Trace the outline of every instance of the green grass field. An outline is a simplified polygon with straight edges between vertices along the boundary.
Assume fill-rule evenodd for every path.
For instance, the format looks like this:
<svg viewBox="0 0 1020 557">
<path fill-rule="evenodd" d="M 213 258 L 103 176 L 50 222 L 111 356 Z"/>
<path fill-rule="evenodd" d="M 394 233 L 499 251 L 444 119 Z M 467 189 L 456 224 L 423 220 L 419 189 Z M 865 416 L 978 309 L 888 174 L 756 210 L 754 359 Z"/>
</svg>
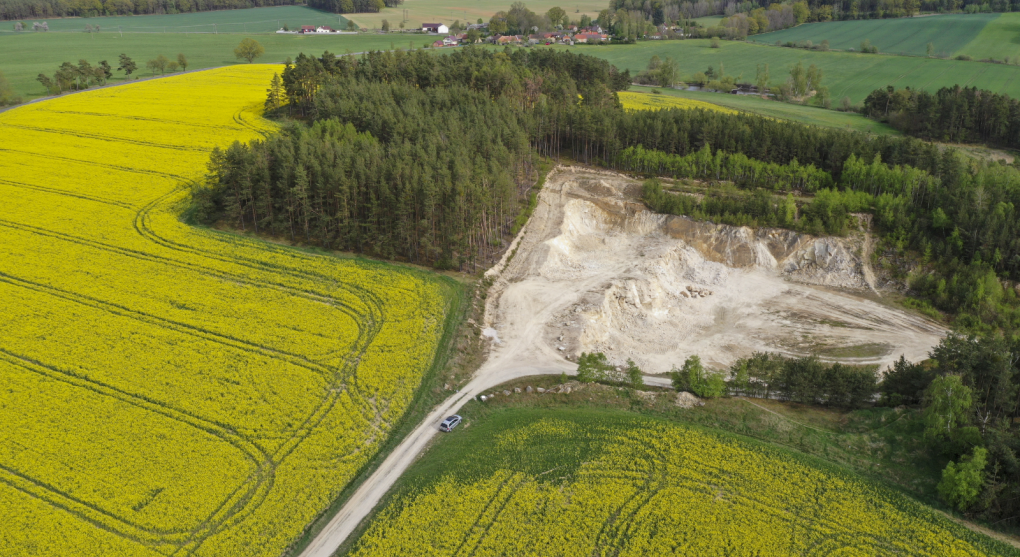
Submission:
<svg viewBox="0 0 1020 557">
<path fill-rule="evenodd" d="M 860 103 L 873 90 L 890 85 L 934 91 L 944 86 L 961 85 L 987 89 L 1020 99 L 1020 66 L 910 57 L 839 52 L 824 52 L 766 46 L 724 40 L 718 49 L 709 48 L 709 40 L 688 40 L 683 41 L 650 41 L 628 45 L 559 47 L 603 58 L 623 69 L 630 69 L 632 73 L 645 69 L 651 56 L 671 57 L 679 62 L 682 76 L 686 78 L 711 66 L 717 71 L 723 65 L 727 75 L 739 76 L 745 81 L 754 82 L 757 64 L 769 64 L 772 85 L 777 85 L 785 81 L 791 68 L 799 61 L 806 65 L 815 64 L 824 72 L 823 84 L 828 86 L 835 104 L 845 95 L 855 104 Z"/>
<path fill-rule="evenodd" d="M 695 18 L 694 20 L 703 27 L 711 27 L 718 26 L 722 20 L 724 16 L 704 16 L 706 17 Z"/>
<path fill-rule="evenodd" d="M 189 61 L 189 70 L 239 63 L 232 51 L 246 35 L 238 34 L 127 34 L 109 33 L 104 31 L 98 34 L 74 33 L 36 33 L 0 36 L 0 72 L 4 73 L 16 92 L 27 100 L 45 94 L 44 88 L 34 79 L 40 72 L 51 76 L 63 60 L 75 63 L 82 57 L 94 65 L 105 59 L 116 69 L 119 54 L 124 53 L 133 58 L 139 66 L 136 76 L 145 77 L 151 75 L 145 68 L 146 61 L 162 54 L 173 60 L 179 52 L 185 54 Z M 288 57 L 295 57 L 301 52 L 319 55 L 326 50 L 338 54 L 396 47 L 407 48 L 412 41 L 416 49 L 432 42 L 434 38 L 421 35 L 406 36 L 369 34 L 363 35 L 311 36 L 267 34 L 252 36 L 264 46 L 266 53 L 258 62 L 281 63 Z M 113 83 L 122 80 L 123 74 L 116 71 Z"/>
<path fill-rule="evenodd" d="M 920 17 L 876 20 L 859 20 L 804 24 L 790 29 L 748 37 L 749 41 L 765 44 L 811 41 L 816 45 L 827 39 L 831 48 L 841 50 L 858 49 L 863 39 L 867 39 L 883 53 L 927 56 L 927 44 L 931 41 L 937 55 L 953 56 L 975 41 L 989 24 L 1000 18 L 999 14 L 981 14 L 965 15 L 957 14 Z"/>
<path fill-rule="evenodd" d="M 1004 13 L 987 24 L 973 41 L 961 49 L 956 53 L 972 56 L 975 60 L 988 59 L 996 59 L 1001 60 L 1007 57 L 1015 57 L 1020 56 L 1020 13 Z"/>
<path fill-rule="evenodd" d="M 94 26 L 99 25 L 103 34 L 121 31 L 125 33 L 264 33 L 277 31 L 285 23 L 294 29 L 304 25 L 326 25 L 334 28 L 346 26 L 346 20 L 341 16 L 302 6 L 281 6 L 273 7 L 201 12 L 180 14 L 48 19 L 49 32 L 83 32 L 86 24 Z M 4 22 L 0 35 L 13 32 L 13 22 Z M 32 21 L 26 20 L 30 27 Z"/>
<path fill-rule="evenodd" d="M 685 91 L 666 89 L 656 89 L 662 94 L 698 100 L 746 112 L 754 113 L 773 118 L 788 120 L 810 125 L 853 130 L 881 135 L 901 135 L 898 131 L 887 125 L 867 118 L 859 114 L 827 110 L 820 107 L 800 105 L 767 100 L 752 96 L 696 91 Z M 632 86 L 631 90 L 637 92 L 649 92 L 654 88 L 650 87 Z"/>
</svg>

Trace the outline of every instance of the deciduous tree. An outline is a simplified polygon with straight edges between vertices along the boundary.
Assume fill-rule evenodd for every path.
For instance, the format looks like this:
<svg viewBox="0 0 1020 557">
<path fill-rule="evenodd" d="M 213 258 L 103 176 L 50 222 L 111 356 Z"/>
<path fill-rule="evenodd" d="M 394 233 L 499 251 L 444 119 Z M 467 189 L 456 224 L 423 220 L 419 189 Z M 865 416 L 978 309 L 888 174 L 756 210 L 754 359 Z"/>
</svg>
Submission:
<svg viewBox="0 0 1020 557">
<path fill-rule="evenodd" d="M 981 491 L 984 481 L 984 472 L 987 462 L 987 450 L 982 447 L 974 447 L 971 455 L 964 455 L 959 462 L 950 462 L 943 471 L 941 480 L 937 487 L 939 494 L 945 502 L 961 511 L 966 509 L 974 503 Z"/>
<path fill-rule="evenodd" d="M 250 38 L 244 38 L 241 42 L 234 50 L 235 57 L 239 59 L 244 59 L 251 63 L 256 59 L 262 56 L 265 51 L 263 46 L 256 41 Z"/>
<path fill-rule="evenodd" d="M 119 65 L 117 69 L 124 72 L 126 77 L 130 77 L 131 73 L 137 70 L 137 66 L 135 62 L 129 57 L 125 54 L 119 54 Z"/>
</svg>

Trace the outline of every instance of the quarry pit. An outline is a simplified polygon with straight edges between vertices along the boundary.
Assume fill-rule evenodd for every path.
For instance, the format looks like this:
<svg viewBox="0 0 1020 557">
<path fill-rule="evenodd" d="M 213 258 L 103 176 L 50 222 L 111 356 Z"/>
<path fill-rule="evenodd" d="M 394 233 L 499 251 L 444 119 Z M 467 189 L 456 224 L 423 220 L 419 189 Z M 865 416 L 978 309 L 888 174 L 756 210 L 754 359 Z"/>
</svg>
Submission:
<svg viewBox="0 0 1020 557">
<path fill-rule="evenodd" d="M 876 364 L 883 370 L 902 355 L 913 362 L 923 360 L 946 332 L 942 325 L 889 303 L 869 264 L 871 239 L 866 227 L 845 237 L 817 237 L 780 229 L 737 227 L 654 213 L 639 201 L 641 182 L 619 174 L 578 167 L 559 166 L 552 171 L 539 195 L 535 212 L 502 261 L 486 274 L 494 282 L 487 298 L 484 331 L 494 348 L 486 367 L 543 372 L 567 370 L 581 352 L 602 351 L 616 365 L 632 359 L 647 373 L 665 373 L 695 353 L 709 366 L 720 369 L 759 350 L 794 356 L 816 355 L 823 360 L 857 364 Z"/>
</svg>

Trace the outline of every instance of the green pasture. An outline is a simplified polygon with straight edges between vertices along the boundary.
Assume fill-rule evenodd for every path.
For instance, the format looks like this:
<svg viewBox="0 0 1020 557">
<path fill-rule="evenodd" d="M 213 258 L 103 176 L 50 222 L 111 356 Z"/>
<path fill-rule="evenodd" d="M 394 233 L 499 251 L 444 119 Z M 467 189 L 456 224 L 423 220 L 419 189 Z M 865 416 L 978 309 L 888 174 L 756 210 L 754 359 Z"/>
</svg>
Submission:
<svg viewBox="0 0 1020 557">
<path fill-rule="evenodd" d="M 1020 13 L 1005 13 L 991 21 L 985 26 L 974 40 L 961 49 L 956 53 L 971 56 L 976 60 L 989 59 L 1001 60 L 1008 57 L 1020 57 Z"/>
<path fill-rule="evenodd" d="M 919 56 L 927 56 L 927 43 L 932 43 L 936 54 L 947 57 L 955 55 L 977 40 L 987 26 L 999 18 L 1000 14 L 975 14 L 971 15 L 956 14 L 907 18 L 843 21 L 805 24 L 785 30 L 748 37 L 748 41 L 765 44 L 810 41 L 817 45 L 828 39 L 830 48 L 842 50 L 858 50 L 862 41 L 867 39 L 883 53 Z M 995 57 L 1004 57 L 1004 53 Z"/>
<path fill-rule="evenodd" d="M 102 33 L 124 32 L 129 33 L 260 33 L 276 32 L 285 22 L 292 28 L 298 28 L 302 25 L 324 25 L 336 28 L 346 26 L 346 20 L 341 16 L 302 6 L 281 6 L 275 7 L 200 12 L 168 15 L 144 15 L 78 18 L 61 18 L 41 20 L 24 20 L 30 29 L 32 21 L 47 21 L 50 33 L 63 32 L 84 32 L 86 25 L 99 26 Z M 13 33 L 14 21 L 2 22 L 0 34 Z"/>
<path fill-rule="evenodd" d="M 40 72 L 51 76 L 63 61 L 75 63 L 80 59 L 85 59 L 95 66 L 100 60 L 106 60 L 116 69 L 119 54 L 124 53 L 134 59 L 139 68 L 134 76 L 147 77 L 151 74 L 145 68 L 146 62 L 161 54 L 174 60 L 179 52 L 189 59 L 189 70 L 239 63 L 232 51 L 246 35 L 240 34 L 189 34 L 177 33 L 155 34 L 120 34 L 104 31 L 97 34 L 75 33 L 32 33 L 0 36 L 0 72 L 4 73 L 16 92 L 27 100 L 46 94 L 43 88 L 35 79 Z M 252 36 L 265 47 L 265 55 L 256 62 L 280 63 L 303 52 L 318 55 L 327 50 L 336 54 L 374 50 L 409 47 L 412 42 L 416 49 L 432 42 L 435 38 L 422 35 L 381 35 L 377 34 L 320 36 L 267 34 Z M 124 79 L 122 72 L 115 72 L 113 83 Z"/>
<path fill-rule="evenodd" d="M 886 124 L 874 121 L 857 113 L 828 110 L 821 107 L 787 103 L 764 99 L 754 96 L 698 91 L 685 91 L 670 89 L 657 89 L 662 94 L 698 100 L 746 112 L 753 113 L 772 118 L 787 120 L 809 125 L 852 130 L 880 135 L 900 135 L 899 132 Z M 649 92 L 655 88 L 638 86 L 632 86 L 631 90 L 637 92 Z"/>
<path fill-rule="evenodd" d="M 706 16 L 704 17 L 696 18 L 693 20 L 703 27 L 707 28 L 712 27 L 718 26 L 722 20 L 724 16 Z"/>
<path fill-rule="evenodd" d="M 839 52 L 825 52 L 767 46 L 731 41 L 721 41 L 720 48 L 710 48 L 708 40 L 686 40 L 682 41 L 650 41 L 629 45 L 558 47 L 571 48 L 576 52 L 601 57 L 622 69 L 628 69 L 635 73 L 645 68 L 651 56 L 670 57 L 678 61 L 684 79 L 711 66 L 717 71 L 723 66 L 725 73 L 749 82 L 754 82 L 757 64 L 769 64 L 771 84 L 778 85 L 787 79 L 790 70 L 800 61 L 806 66 L 814 64 L 823 71 L 823 85 L 828 86 L 834 105 L 845 95 L 855 104 L 860 104 L 871 91 L 889 85 L 934 91 L 942 87 L 955 85 L 972 86 L 1020 98 L 1020 66 L 924 58 Z"/>
</svg>

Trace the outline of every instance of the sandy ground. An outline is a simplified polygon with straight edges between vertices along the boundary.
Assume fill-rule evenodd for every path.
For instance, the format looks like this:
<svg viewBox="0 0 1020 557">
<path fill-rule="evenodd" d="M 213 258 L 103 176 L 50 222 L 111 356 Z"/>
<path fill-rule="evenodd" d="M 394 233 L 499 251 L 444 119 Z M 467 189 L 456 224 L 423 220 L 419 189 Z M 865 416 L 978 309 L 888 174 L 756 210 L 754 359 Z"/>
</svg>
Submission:
<svg viewBox="0 0 1020 557">
<path fill-rule="evenodd" d="M 874 301 L 874 277 L 867 265 L 868 238 L 815 238 L 788 232 L 729 227 L 654 214 L 633 201 L 637 183 L 619 175 L 591 170 L 560 167 L 548 177 L 532 218 L 499 263 L 486 274 L 494 280 L 487 302 L 483 334 L 493 341 L 489 356 L 470 382 L 439 406 L 400 443 L 303 552 L 301 557 L 329 557 L 371 511 L 438 431 L 438 423 L 471 399 L 510 379 L 539 374 L 573 373 L 577 367 L 569 360 L 582 351 L 602 350 L 616 363 L 632 357 L 647 373 L 661 373 L 693 353 L 718 368 L 759 349 L 795 354 L 822 353 L 841 361 L 887 365 L 901 354 L 912 360 L 922 359 L 945 332 L 939 325 Z M 665 377 L 646 377 L 647 384 L 669 386 Z"/>
<path fill-rule="evenodd" d="M 631 358 L 648 373 L 664 373 L 696 353 L 707 364 L 720 369 L 755 351 L 772 351 L 792 355 L 818 354 L 822 359 L 886 367 L 902 354 L 914 362 L 923 359 L 945 332 L 941 326 L 922 317 L 878 303 L 867 258 L 868 240 L 863 232 L 848 238 L 819 238 L 778 230 L 758 230 L 718 225 L 651 213 L 632 198 L 639 184 L 622 176 L 585 170 L 561 169 L 548 179 L 539 206 L 514 257 L 499 276 L 490 293 L 486 324 L 505 346 L 496 346 L 490 364 L 497 365 L 509 353 L 515 362 L 539 369 L 561 366 L 565 356 L 575 359 L 581 352 L 602 351 L 618 365 Z"/>
</svg>

